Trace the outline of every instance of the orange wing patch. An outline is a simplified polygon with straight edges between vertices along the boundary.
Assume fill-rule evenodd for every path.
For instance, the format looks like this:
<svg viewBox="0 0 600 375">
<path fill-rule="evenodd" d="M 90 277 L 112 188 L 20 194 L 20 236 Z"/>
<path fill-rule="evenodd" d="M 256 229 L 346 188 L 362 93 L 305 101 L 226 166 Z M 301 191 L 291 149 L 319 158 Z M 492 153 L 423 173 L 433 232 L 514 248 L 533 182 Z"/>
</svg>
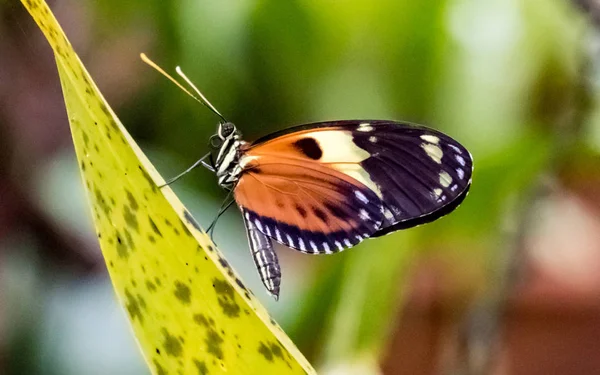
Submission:
<svg viewBox="0 0 600 375">
<path fill-rule="evenodd" d="M 310 143 L 296 145 L 292 142 L 272 142 L 277 144 L 268 149 L 269 153 L 262 153 L 260 148 L 256 148 L 256 152 L 247 152 L 244 157 L 244 171 L 234 191 L 235 198 L 247 219 L 254 223 L 259 231 L 281 243 L 307 253 L 332 253 L 355 245 L 375 232 L 381 226 L 383 219 L 383 203 L 373 191 L 359 181 L 310 157 L 318 152 Z M 300 137 L 296 140 L 308 139 Z"/>
<path fill-rule="evenodd" d="M 240 161 L 242 168 L 250 161 L 263 156 L 290 159 L 296 159 L 311 162 L 317 162 L 327 167 L 338 171 L 363 184 L 373 191 L 381 198 L 381 194 L 378 187 L 360 165 L 360 163 L 370 157 L 369 153 L 356 145 L 353 141 L 353 136 L 351 131 L 337 127 L 323 128 L 303 130 L 287 134 L 249 147 Z"/>
</svg>

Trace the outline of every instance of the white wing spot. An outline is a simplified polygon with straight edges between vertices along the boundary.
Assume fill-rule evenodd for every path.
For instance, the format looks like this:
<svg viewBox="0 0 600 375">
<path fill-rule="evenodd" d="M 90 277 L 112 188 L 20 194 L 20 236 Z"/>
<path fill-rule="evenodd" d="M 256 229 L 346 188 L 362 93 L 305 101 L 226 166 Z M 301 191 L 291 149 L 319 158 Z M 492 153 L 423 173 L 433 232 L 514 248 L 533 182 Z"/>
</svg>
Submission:
<svg viewBox="0 0 600 375">
<path fill-rule="evenodd" d="M 360 191 L 359 190 L 355 190 L 354 192 L 357 199 L 358 199 L 365 204 L 368 204 L 369 202 L 368 198 Z"/>
<path fill-rule="evenodd" d="M 434 195 L 436 199 L 439 199 L 443 192 L 444 191 L 440 188 L 435 188 L 433 191 Z"/>
<path fill-rule="evenodd" d="M 246 210 L 245 214 L 245 218 L 248 220 L 250 220 L 250 216 L 248 212 Z"/>
<path fill-rule="evenodd" d="M 276 228 L 275 229 L 275 234 L 278 241 L 278 242 L 282 243 L 283 241 L 280 231 Z"/>
<path fill-rule="evenodd" d="M 461 155 L 456 155 L 455 157 L 457 161 L 461 166 L 465 166 L 466 163 L 464 159 Z"/>
<path fill-rule="evenodd" d="M 300 238 L 298 239 L 299 243 L 299 247 L 302 251 L 306 251 L 306 248 L 302 238 Z"/>
<path fill-rule="evenodd" d="M 314 253 L 317 253 L 318 251 L 317 245 L 312 241 L 309 241 L 309 244 L 313 250 Z"/>
<path fill-rule="evenodd" d="M 366 221 L 371 219 L 368 213 L 365 209 L 361 209 L 360 208 L 359 215 L 361 219 Z"/>
<path fill-rule="evenodd" d="M 323 243 L 323 247 L 325 251 L 326 254 L 331 254 L 332 252 L 328 243 L 324 242 Z"/>
<path fill-rule="evenodd" d="M 363 239 L 363 237 L 359 235 L 355 235 L 355 237 L 358 241 L 362 241 Z"/>
<path fill-rule="evenodd" d="M 271 231 L 269 227 L 265 225 L 265 232 L 267 235 L 267 236 L 271 237 Z"/>
<path fill-rule="evenodd" d="M 458 175 L 459 179 L 461 179 L 461 181 L 464 177 L 464 170 L 460 168 L 457 168 L 456 171 Z"/>
<path fill-rule="evenodd" d="M 377 137 L 373 136 L 371 136 L 370 135 L 369 140 L 372 143 L 376 143 L 378 141 Z"/>
<path fill-rule="evenodd" d="M 440 140 L 437 136 L 429 135 L 421 135 L 421 137 L 420 138 L 427 142 L 438 145 Z"/>
<path fill-rule="evenodd" d="M 457 154 L 461 154 L 462 153 L 460 149 L 456 146 L 452 144 L 447 145 L 454 150 Z"/>
<path fill-rule="evenodd" d="M 286 234 L 287 244 L 292 247 L 295 247 L 294 242 L 292 238 L 289 234 Z"/>
<path fill-rule="evenodd" d="M 458 187 L 458 185 L 454 184 L 456 185 L 454 185 L 450 188 L 452 192 L 453 191 L 456 191 Z"/>
<path fill-rule="evenodd" d="M 441 164 L 441 160 L 443 156 L 443 152 L 441 148 L 438 146 L 433 144 L 427 143 L 422 143 L 421 146 L 423 149 L 431 159 L 435 161 L 436 163 Z"/>
<path fill-rule="evenodd" d="M 446 188 L 449 187 L 452 182 L 452 178 L 446 171 L 442 171 L 439 175 L 441 185 Z"/>
<path fill-rule="evenodd" d="M 394 215 L 389 209 L 385 209 L 384 212 L 384 214 L 385 218 L 391 221 L 394 220 Z"/>
<path fill-rule="evenodd" d="M 348 247 L 352 247 L 353 246 L 351 242 L 350 243 L 349 239 L 345 239 L 343 240 L 344 244 Z"/>
<path fill-rule="evenodd" d="M 375 128 L 368 123 L 362 123 L 358 125 L 357 131 L 364 132 L 369 132 L 373 130 Z"/>
<path fill-rule="evenodd" d="M 335 244 L 339 251 L 345 250 L 344 249 L 344 248 L 340 242 L 339 241 L 335 241 Z"/>
<path fill-rule="evenodd" d="M 260 230 L 259 231 L 263 232 L 263 227 L 261 222 L 257 219 L 255 219 L 255 223 L 256 227 Z"/>
</svg>

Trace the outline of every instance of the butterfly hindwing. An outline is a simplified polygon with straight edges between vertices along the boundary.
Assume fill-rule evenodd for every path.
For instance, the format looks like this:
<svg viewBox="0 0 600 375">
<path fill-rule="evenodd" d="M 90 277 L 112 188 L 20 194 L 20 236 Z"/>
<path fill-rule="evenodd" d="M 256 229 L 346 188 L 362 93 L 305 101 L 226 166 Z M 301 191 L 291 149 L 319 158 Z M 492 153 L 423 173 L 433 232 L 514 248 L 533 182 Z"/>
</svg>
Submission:
<svg viewBox="0 0 600 375">
<path fill-rule="evenodd" d="M 285 245 L 303 252 L 316 254 L 337 252 L 357 244 L 377 231 L 382 224 L 384 210 L 381 200 L 372 190 L 344 174 L 312 160 L 308 161 L 298 158 L 248 152 L 246 160 L 242 159 L 245 168 L 234 191 L 235 198 L 247 221 L 251 222 L 260 232 Z"/>
</svg>

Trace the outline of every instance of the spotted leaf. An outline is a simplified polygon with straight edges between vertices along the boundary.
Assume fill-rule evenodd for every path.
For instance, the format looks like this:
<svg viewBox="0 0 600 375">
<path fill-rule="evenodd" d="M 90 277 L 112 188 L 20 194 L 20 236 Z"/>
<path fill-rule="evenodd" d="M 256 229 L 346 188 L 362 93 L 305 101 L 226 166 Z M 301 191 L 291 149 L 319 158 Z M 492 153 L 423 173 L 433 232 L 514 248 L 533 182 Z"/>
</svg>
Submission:
<svg viewBox="0 0 600 375">
<path fill-rule="evenodd" d="M 266 374 L 297 374 L 314 373 L 312 367 L 256 300 L 170 189 L 159 189 L 156 185 L 164 182 L 131 138 L 105 101 L 75 53 L 45 2 L 41 0 L 23 0 L 24 4 L 50 43 L 55 54 L 76 152 L 93 215 L 95 228 L 115 291 L 130 319 L 135 335 L 153 374 L 259 373 Z"/>
</svg>

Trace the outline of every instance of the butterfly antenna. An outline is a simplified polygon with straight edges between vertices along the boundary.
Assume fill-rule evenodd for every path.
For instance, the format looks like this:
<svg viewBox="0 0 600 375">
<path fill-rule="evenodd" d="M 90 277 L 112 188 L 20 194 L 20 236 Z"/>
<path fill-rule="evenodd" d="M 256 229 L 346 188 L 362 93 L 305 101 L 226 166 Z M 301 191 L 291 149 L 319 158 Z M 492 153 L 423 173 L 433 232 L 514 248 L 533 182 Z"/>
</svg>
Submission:
<svg viewBox="0 0 600 375">
<path fill-rule="evenodd" d="M 187 89 L 159 66 L 151 60 L 143 53 L 141 53 L 140 56 L 143 62 L 144 62 L 156 70 L 167 78 L 180 88 L 184 92 L 195 100 L 208 108 L 225 122 L 227 122 L 226 120 L 216 109 L 204 96 L 191 82 L 183 73 L 180 68 L 181 67 L 176 67 L 176 70 L 181 77 L 192 87 L 197 94 L 199 94 L 200 98 L 194 95 Z"/>
<path fill-rule="evenodd" d="M 193 83 L 183 72 L 181 68 L 178 65 L 175 70 L 198 95 L 200 98 L 202 103 L 225 122 L 227 122 L 227 121 L 224 117 L 206 98 L 201 92 Z"/>
</svg>

